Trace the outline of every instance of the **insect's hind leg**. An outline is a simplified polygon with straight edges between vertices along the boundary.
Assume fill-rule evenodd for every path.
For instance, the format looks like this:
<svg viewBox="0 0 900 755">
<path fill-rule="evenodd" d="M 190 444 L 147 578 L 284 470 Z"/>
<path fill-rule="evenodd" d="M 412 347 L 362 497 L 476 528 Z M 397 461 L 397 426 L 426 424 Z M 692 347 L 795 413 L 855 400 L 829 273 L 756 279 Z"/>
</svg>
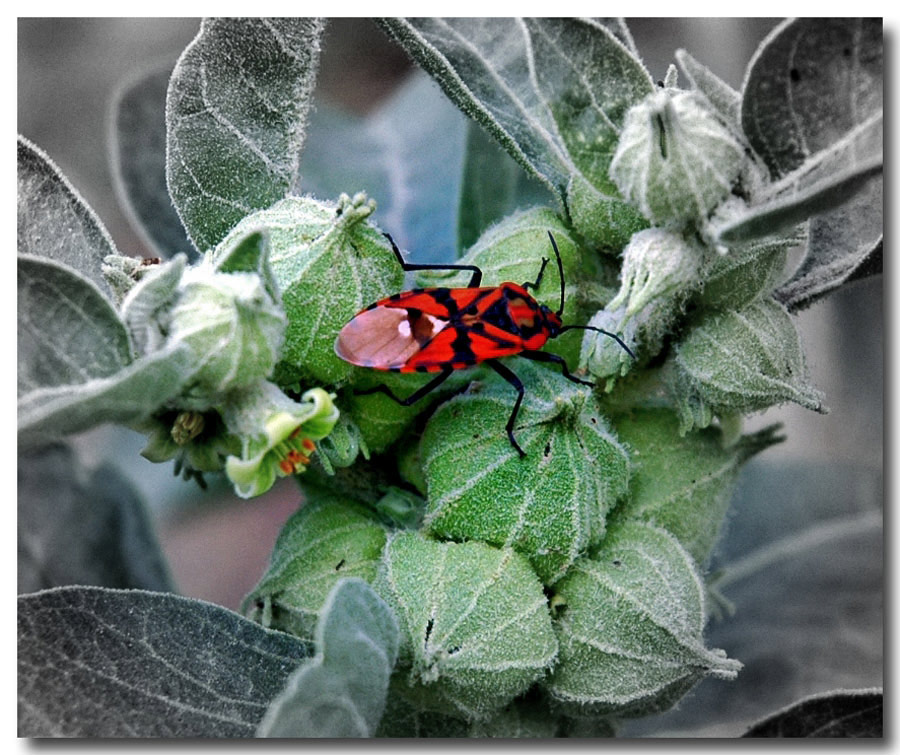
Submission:
<svg viewBox="0 0 900 755">
<path fill-rule="evenodd" d="M 446 368 L 438 374 L 431 380 L 404 399 L 397 397 L 389 387 L 383 383 L 370 389 L 358 390 L 353 391 L 357 395 L 367 395 L 379 392 L 384 394 L 402 406 L 409 406 L 415 403 L 435 389 L 448 378 L 453 371 L 452 368 Z"/>
<path fill-rule="evenodd" d="M 431 264 L 423 264 L 407 263 L 403 258 L 401 253 L 393 239 L 389 233 L 383 231 L 383 234 L 391 244 L 392 249 L 402 268 L 406 272 L 411 272 L 423 270 L 439 270 L 472 271 L 472 276 L 466 287 L 471 288 L 479 287 L 482 279 L 482 272 L 480 268 L 474 265 Z"/>
<path fill-rule="evenodd" d="M 552 353 L 534 350 L 524 350 L 518 355 L 535 361 L 551 363 L 560 365 L 563 376 L 571 381 L 576 383 L 593 387 L 595 383 L 578 378 L 571 374 L 565 360 L 561 357 Z"/>
<path fill-rule="evenodd" d="M 515 421 L 521 405 L 524 395 L 524 386 L 519 378 L 509 368 L 495 360 L 487 360 L 485 363 L 491 367 L 517 390 L 518 395 L 512 412 L 506 425 L 506 431 L 511 445 L 516 449 L 520 456 L 523 459 L 526 455 L 515 439 L 513 431 L 515 425 Z"/>
</svg>

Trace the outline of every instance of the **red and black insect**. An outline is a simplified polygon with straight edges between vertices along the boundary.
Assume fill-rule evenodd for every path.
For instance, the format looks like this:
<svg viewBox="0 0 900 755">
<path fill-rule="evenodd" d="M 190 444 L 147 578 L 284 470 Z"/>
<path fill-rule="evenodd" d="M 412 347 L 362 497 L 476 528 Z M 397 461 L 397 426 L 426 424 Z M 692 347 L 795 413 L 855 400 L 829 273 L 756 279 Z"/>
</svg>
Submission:
<svg viewBox="0 0 900 755">
<path fill-rule="evenodd" d="M 404 271 L 435 270 L 463 270 L 473 272 L 466 288 L 420 288 L 396 294 L 376 302 L 360 312 L 345 325 L 338 335 L 334 347 L 337 355 L 351 364 L 387 371 L 439 373 L 435 378 L 404 399 L 400 399 L 384 384 L 359 393 L 382 392 L 405 407 L 413 404 L 444 382 L 453 371 L 484 362 L 514 387 L 519 394 L 506 426 L 509 441 L 522 457 L 526 456 L 512 433 L 524 395 L 524 386 L 518 377 L 497 359 L 513 355 L 560 365 L 563 375 L 573 382 L 590 386 L 595 384 L 572 375 L 563 359 L 555 354 L 539 351 L 546 341 L 572 329 L 594 330 L 613 338 L 634 358 L 633 353 L 617 335 L 590 325 L 562 325 L 565 289 L 562 261 L 553 234 L 547 231 L 556 256 L 560 279 L 560 305 L 556 313 L 537 301 L 527 290 L 538 290 L 549 259 L 544 257 L 536 281 L 519 284 L 506 282 L 494 287 L 480 287 L 482 271 L 475 265 L 407 264 L 390 235 L 385 234 Z"/>
</svg>

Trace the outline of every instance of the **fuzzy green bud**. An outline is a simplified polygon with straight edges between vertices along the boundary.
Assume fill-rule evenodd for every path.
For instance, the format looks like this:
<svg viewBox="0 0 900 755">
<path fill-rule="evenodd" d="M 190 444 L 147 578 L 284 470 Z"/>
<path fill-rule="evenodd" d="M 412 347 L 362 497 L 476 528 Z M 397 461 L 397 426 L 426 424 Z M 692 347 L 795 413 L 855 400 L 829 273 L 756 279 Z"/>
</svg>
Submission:
<svg viewBox="0 0 900 755">
<path fill-rule="evenodd" d="M 305 489 L 312 498 L 285 523 L 277 539 L 268 569 L 256 586 L 244 600 L 244 610 L 250 618 L 270 628 L 281 630 L 310 641 L 314 639 L 317 620 L 328 594 L 337 581 L 346 577 L 357 577 L 371 583 L 375 576 L 381 553 L 387 537 L 386 531 L 369 509 L 354 502 L 317 489 Z"/>
<path fill-rule="evenodd" d="M 650 524 L 630 521 L 613 527 L 592 557 L 579 560 L 556 587 L 556 629 L 560 648 L 559 659 L 545 685 L 548 692 L 577 718 L 586 714 L 641 715 L 668 709 L 705 675 L 727 679 L 735 678 L 741 664 L 726 657 L 723 651 L 706 649 L 701 635 L 706 618 L 705 588 L 691 557 L 671 534 Z"/>
<path fill-rule="evenodd" d="M 498 549 L 479 542 L 440 543 L 412 532 L 393 535 L 384 549 L 383 561 L 373 587 L 393 609 L 403 636 L 398 663 L 396 691 L 412 701 L 416 707 L 472 719 L 487 718 L 533 684 L 553 662 L 557 649 L 543 588 L 527 560 L 510 549 Z"/>
<path fill-rule="evenodd" d="M 271 269 L 281 293 L 287 324 L 281 358 L 284 366 L 295 378 L 316 383 L 333 384 L 347 380 L 356 369 L 334 353 L 334 341 L 340 329 L 359 311 L 378 299 L 401 290 L 403 274 L 387 240 L 368 220 L 376 205 L 363 194 L 351 198 L 343 194 L 336 204 L 318 201 L 309 197 L 288 197 L 269 208 L 249 215 L 229 234 L 229 238 L 246 232 L 247 228 L 265 228 L 269 237 Z"/>
<path fill-rule="evenodd" d="M 186 342 L 193 350 L 200 365 L 189 392 L 201 405 L 211 405 L 214 398 L 228 391 L 247 386 L 267 376 L 277 360 L 284 332 L 285 320 L 277 301 L 268 292 L 257 274 L 248 272 L 222 273 L 205 264 L 186 269 L 182 277 L 176 302 L 169 314 L 169 340 Z"/>
<path fill-rule="evenodd" d="M 744 151 L 739 141 L 702 95 L 696 92 L 665 88 L 654 92 L 629 110 L 610 169 L 610 175 L 626 199 L 656 225 L 679 228 L 689 225 L 702 226 L 710 214 L 729 194 L 745 163 Z"/>
<path fill-rule="evenodd" d="M 457 540 L 475 540 L 512 547 L 529 558 L 534 569 L 546 584 L 559 579 L 584 549 L 603 536 L 606 514 L 628 487 L 629 467 L 626 451 L 604 420 L 599 402 L 588 386 L 576 385 L 552 369 L 519 359 L 509 363 L 527 388 L 513 433 L 526 454 L 523 459 L 509 441 L 505 428 L 518 395 L 508 383 L 494 374 L 439 407 L 427 424 L 420 446 L 423 472 L 429 494 L 424 528 L 435 536 Z"/>
</svg>

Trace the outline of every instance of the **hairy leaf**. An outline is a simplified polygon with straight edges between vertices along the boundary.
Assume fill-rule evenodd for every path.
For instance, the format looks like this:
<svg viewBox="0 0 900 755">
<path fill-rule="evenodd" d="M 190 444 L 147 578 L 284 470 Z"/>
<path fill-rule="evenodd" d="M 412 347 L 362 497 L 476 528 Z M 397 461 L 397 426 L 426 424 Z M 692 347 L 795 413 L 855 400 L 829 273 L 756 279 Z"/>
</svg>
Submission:
<svg viewBox="0 0 900 755">
<path fill-rule="evenodd" d="M 298 662 L 309 655 L 309 645 L 282 633 L 267 630 L 217 605 L 167 594 L 71 586 L 18 597 L 19 737 L 251 737 L 267 706 Z"/>
<path fill-rule="evenodd" d="M 680 49 L 675 52 L 675 58 L 687 75 L 688 80 L 694 89 L 702 93 L 736 133 L 740 122 L 740 115 L 741 95 L 717 76 L 708 68 L 696 60 L 685 49 Z"/>
<path fill-rule="evenodd" d="M 341 579 L 329 593 L 316 629 L 316 654 L 291 675 L 282 691 L 270 706 L 257 731 L 260 737 L 365 737 L 373 735 L 383 712 L 391 673 L 397 657 L 399 641 L 397 621 L 388 605 L 361 579 Z"/>
<path fill-rule="evenodd" d="M 560 646 L 559 660 L 546 684 L 549 693 L 572 709 L 575 716 L 591 713 L 647 714 L 668 708 L 707 673 L 724 679 L 734 678 L 741 665 L 720 651 L 706 649 L 701 636 L 705 619 L 705 587 L 692 559 L 670 533 L 644 522 L 619 523 L 606 537 L 591 558 L 580 559 L 556 588 L 559 617 L 555 623 Z"/>
<path fill-rule="evenodd" d="M 743 737 L 818 738 L 840 738 L 883 737 L 883 692 L 879 690 L 854 690 L 830 692 L 809 697 L 757 723 L 745 733 Z"/>
<path fill-rule="evenodd" d="M 47 258 L 21 255 L 17 263 L 18 317 L 17 324 L 18 346 L 17 381 L 20 401 L 36 391 L 71 385 L 82 385 L 94 379 L 110 377 L 131 362 L 131 347 L 127 331 L 111 303 L 93 283 L 64 263 Z"/>
<path fill-rule="evenodd" d="M 796 169 L 811 155 L 828 147 L 881 110 L 883 79 L 882 24 L 881 18 L 801 18 L 784 21 L 764 40 L 749 66 L 743 88 L 741 111 L 743 129 L 754 149 L 764 160 L 776 179 Z"/>
<path fill-rule="evenodd" d="M 18 593 L 24 593 L 73 584 L 164 591 L 172 590 L 172 582 L 143 502 L 129 482 L 111 465 L 87 471 L 68 445 L 54 444 L 20 453 L 18 460 Z"/>
<path fill-rule="evenodd" d="M 502 147 L 532 174 L 543 180 L 566 206 L 573 181 L 596 194 L 592 202 L 622 204 L 607 172 L 626 110 L 654 89 L 649 75 L 632 52 L 601 24 L 587 19 L 382 19 L 381 24 L 440 84 L 451 100 L 499 141 Z M 619 214 L 635 214 L 623 206 Z M 589 214 L 585 207 L 579 217 Z"/>
<path fill-rule="evenodd" d="M 172 74 L 167 99 L 167 180 L 172 199 L 191 240 L 201 252 L 213 248 L 240 219 L 285 197 L 295 186 L 317 68 L 324 21 L 315 18 L 251 19 L 205 19 L 195 40 L 185 49 Z"/>
<path fill-rule="evenodd" d="M 539 581 L 525 559 L 509 549 L 497 549 L 480 542 L 439 543 L 412 532 L 395 534 L 388 542 L 375 588 L 394 609 L 403 635 L 395 691 L 416 707 L 470 719 L 484 717 L 497 711 L 541 676 L 554 659 L 557 651 L 546 600 Z"/>
<path fill-rule="evenodd" d="M 45 153 L 20 135 L 17 141 L 17 247 L 19 253 L 45 258 L 57 262 L 59 266 L 73 269 L 92 282 L 105 296 L 110 297 L 110 289 L 101 272 L 103 257 L 116 252 L 112 239 L 93 211 Z"/>
<path fill-rule="evenodd" d="M 198 253 L 189 239 L 169 195 L 166 178 L 166 95 L 173 66 L 171 61 L 145 71 L 125 84 L 117 93 L 112 107 L 111 158 L 114 184 L 118 198 L 144 242 L 161 258 L 169 258 L 180 252 L 195 258 Z"/>
</svg>

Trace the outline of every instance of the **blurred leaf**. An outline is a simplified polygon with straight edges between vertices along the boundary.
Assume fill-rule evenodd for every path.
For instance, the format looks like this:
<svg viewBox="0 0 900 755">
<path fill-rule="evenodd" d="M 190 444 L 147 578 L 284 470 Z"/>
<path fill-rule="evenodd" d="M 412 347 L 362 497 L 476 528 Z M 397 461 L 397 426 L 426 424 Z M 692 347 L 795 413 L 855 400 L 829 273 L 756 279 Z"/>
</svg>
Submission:
<svg viewBox="0 0 900 755">
<path fill-rule="evenodd" d="M 88 587 L 65 587 L 23 596 L 18 598 L 18 676 L 19 708 L 18 737 L 251 737 L 266 707 L 299 661 L 309 655 L 308 645 L 290 636 L 265 629 L 220 606 L 167 594 Z"/>
<path fill-rule="evenodd" d="M 828 147 L 882 110 L 883 87 L 882 18 L 800 18 L 783 22 L 761 44 L 749 66 L 744 84 L 741 111 L 743 129 L 754 149 L 763 159 L 776 179 L 796 169 L 811 155 Z"/>
<path fill-rule="evenodd" d="M 758 723 L 745 733 L 743 737 L 818 738 L 832 737 L 839 738 L 883 737 L 883 693 L 879 690 L 859 690 L 855 691 L 838 691 L 810 697 L 778 712 Z"/>
<path fill-rule="evenodd" d="M 545 185 L 529 174 L 488 135 L 486 131 L 473 122 L 469 122 L 466 132 L 466 145 L 461 194 L 459 202 L 458 249 L 463 251 L 473 245 L 488 227 L 519 209 L 527 207 L 552 205 L 553 197 Z"/>
<path fill-rule="evenodd" d="M 383 713 L 391 673 L 397 657 L 399 641 L 397 621 L 388 605 L 361 579 L 342 579 L 329 593 L 316 630 L 316 656 L 308 660 L 289 677 L 283 690 L 270 705 L 256 733 L 264 737 L 367 737 L 373 735 Z"/>
<path fill-rule="evenodd" d="M 85 469 L 68 445 L 55 444 L 18 454 L 18 593 L 25 593 L 66 585 L 85 585 L 165 591 L 173 589 L 170 575 L 143 503 L 129 481 L 109 464 L 90 471 Z"/>
<path fill-rule="evenodd" d="M 871 183 L 878 182 L 879 188 L 877 193 L 879 200 L 882 168 L 883 117 L 880 111 L 843 137 L 809 158 L 795 170 L 788 174 L 755 197 L 746 212 L 719 225 L 715 229 L 718 240 L 725 243 L 763 237 L 791 227 L 815 215 L 837 208 L 853 198 L 855 193 Z M 875 220 L 871 211 L 856 219 L 853 225 L 858 230 L 867 230 L 863 223 Z M 825 247 L 821 253 L 834 256 L 845 253 L 845 249 Z M 878 232 L 882 229 L 878 212 L 877 225 L 872 222 L 872 230 Z"/>
<path fill-rule="evenodd" d="M 387 100 L 365 118 L 359 118 L 319 102 L 310 117 L 306 147 L 300 169 L 302 190 L 321 199 L 335 199 L 342 191 L 351 195 L 363 190 L 377 202 L 376 222 L 391 234 L 402 249 L 409 250 L 409 259 L 419 263 L 449 261 L 456 256 L 457 217 L 465 146 L 465 118 L 424 73 L 416 73 L 408 78 Z"/>
<path fill-rule="evenodd" d="M 733 130 L 737 133 L 740 119 L 741 95 L 704 65 L 695 60 L 685 49 L 680 49 L 675 52 L 675 57 L 684 71 L 691 86 L 702 93 L 729 125 L 733 126 Z"/>
<path fill-rule="evenodd" d="M 92 282 L 105 297 L 110 298 L 110 289 L 101 272 L 103 257 L 116 252 L 112 239 L 96 215 L 47 155 L 27 140 L 20 136 L 17 141 L 17 248 L 19 253 L 46 258 L 55 262 L 60 266 L 73 269 Z"/>
<path fill-rule="evenodd" d="M 202 252 L 214 247 L 238 221 L 255 210 L 264 209 L 288 194 L 296 185 L 298 168 L 317 69 L 323 20 L 312 18 L 274 19 L 259 18 L 249 19 L 204 19 L 198 36 L 184 51 L 173 72 L 167 98 L 167 180 L 172 199 L 193 243 Z"/>
<path fill-rule="evenodd" d="M 578 185 L 580 194 L 593 193 L 588 205 L 611 203 L 624 206 L 607 172 L 627 109 L 653 90 L 653 82 L 639 60 L 601 24 L 587 19 L 381 19 L 382 25 L 426 71 L 434 77 L 457 106 L 489 132 L 527 171 L 545 182 L 562 203 L 568 204 L 572 184 Z M 588 214 L 585 206 L 578 217 Z"/>
<path fill-rule="evenodd" d="M 133 225 L 147 245 L 163 258 L 169 258 L 180 252 L 196 258 L 198 252 L 187 237 L 185 230 L 169 196 L 166 179 L 166 95 L 173 64 L 169 61 L 146 72 L 128 82 L 118 91 L 112 108 L 111 157 L 115 189 L 120 202 L 129 215 Z"/>
</svg>

